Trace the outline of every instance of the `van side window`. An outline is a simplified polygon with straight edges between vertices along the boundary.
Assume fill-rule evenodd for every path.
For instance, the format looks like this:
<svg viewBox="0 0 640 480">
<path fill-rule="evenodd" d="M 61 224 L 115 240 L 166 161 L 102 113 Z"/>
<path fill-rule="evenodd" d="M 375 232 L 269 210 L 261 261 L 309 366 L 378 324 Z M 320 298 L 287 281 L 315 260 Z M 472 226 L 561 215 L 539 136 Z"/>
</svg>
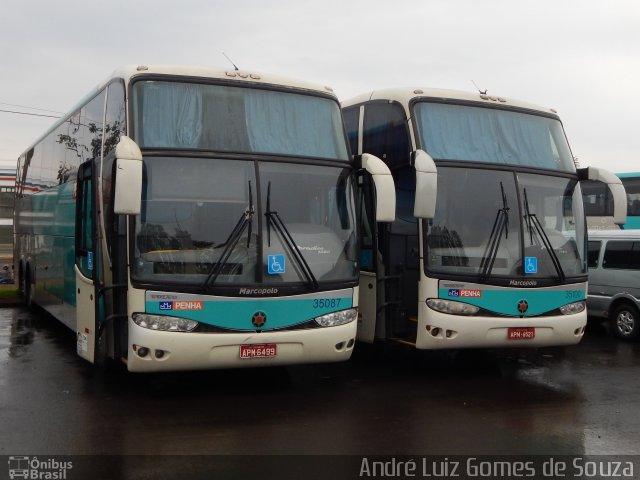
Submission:
<svg viewBox="0 0 640 480">
<path fill-rule="evenodd" d="M 609 241 L 606 246 L 603 261 L 603 267 L 611 269 L 640 269 L 640 242 L 632 241 Z"/>
<path fill-rule="evenodd" d="M 598 266 L 598 262 L 601 245 L 602 241 L 588 241 L 588 268 L 595 268 Z"/>
</svg>

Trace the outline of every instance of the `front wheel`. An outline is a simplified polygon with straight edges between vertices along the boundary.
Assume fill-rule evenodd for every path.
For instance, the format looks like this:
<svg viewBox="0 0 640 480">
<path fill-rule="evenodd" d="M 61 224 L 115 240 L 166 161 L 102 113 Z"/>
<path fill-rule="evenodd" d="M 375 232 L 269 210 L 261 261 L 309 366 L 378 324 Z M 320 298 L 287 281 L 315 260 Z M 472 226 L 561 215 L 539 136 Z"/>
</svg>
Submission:
<svg viewBox="0 0 640 480">
<path fill-rule="evenodd" d="M 635 306 L 628 304 L 622 304 L 615 308 L 612 313 L 611 318 L 613 333 L 616 337 L 625 340 L 632 340 L 637 338 L 640 334 L 640 316 L 638 310 Z"/>
</svg>

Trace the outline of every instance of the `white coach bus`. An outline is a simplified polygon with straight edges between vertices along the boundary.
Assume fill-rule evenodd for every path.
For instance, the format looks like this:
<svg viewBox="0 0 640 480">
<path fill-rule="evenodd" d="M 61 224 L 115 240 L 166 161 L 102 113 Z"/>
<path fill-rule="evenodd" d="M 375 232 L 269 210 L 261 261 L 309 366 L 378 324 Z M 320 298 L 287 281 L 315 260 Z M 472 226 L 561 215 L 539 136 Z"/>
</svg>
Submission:
<svg viewBox="0 0 640 480">
<path fill-rule="evenodd" d="M 555 111 L 507 98 L 435 89 L 396 89 L 371 92 L 343 102 L 343 111 L 353 152 L 368 152 L 384 160 L 392 171 L 397 191 L 396 222 L 378 226 L 371 213 L 363 226 L 360 298 L 361 321 L 358 338 L 369 343 L 377 339 L 393 339 L 419 349 L 514 347 L 534 347 L 576 344 L 582 338 L 587 317 L 585 307 L 587 284 L 586 229 L 579 179 L 606 180 L 613 176 L 595 167 L 577 171 L 559 117 Z M 617 200 L 616 222 L 624 222 L 624 194 Z"/>
<path fill-rule="evenodd" d="M 19 283 L 27 304 L 36 303 L 77 333 L 77 354 L 91 362 L 122 358 L 131 372 L 345 361 L 351 356 L 355 338 L 358 301 L 358 243 L 355 196 L 361 177 L 372 178 L 377 188 L 379 220 L 391 220 L 395 212 L 395 194 L 390 173 L 383 161 L 368 155 L 351 157 L 338 102 L 331 89 L 263 74 L 187 67 L 141 66 L 117 70 L 18 158 L 15 218 L 15 254 Z"/>
</svg>

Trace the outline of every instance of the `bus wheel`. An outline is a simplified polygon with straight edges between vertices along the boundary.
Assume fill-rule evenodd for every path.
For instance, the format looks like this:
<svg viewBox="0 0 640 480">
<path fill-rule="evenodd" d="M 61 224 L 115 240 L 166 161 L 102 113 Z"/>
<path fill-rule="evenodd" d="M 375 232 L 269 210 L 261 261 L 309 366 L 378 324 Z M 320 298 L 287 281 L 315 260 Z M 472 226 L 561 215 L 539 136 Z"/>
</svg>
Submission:
<svg viewBox="0 0 640 480">
<path fill-rule="evenodd" d="M 638 338 L 640 331 L 640 318 L 638 310 L 635 306 L 628 304 L 621 304 L 614 309 L 611 316 L 611 320 L 613 333 L 616 337 L 625 340 L 630 340 Z"/>
</svg>

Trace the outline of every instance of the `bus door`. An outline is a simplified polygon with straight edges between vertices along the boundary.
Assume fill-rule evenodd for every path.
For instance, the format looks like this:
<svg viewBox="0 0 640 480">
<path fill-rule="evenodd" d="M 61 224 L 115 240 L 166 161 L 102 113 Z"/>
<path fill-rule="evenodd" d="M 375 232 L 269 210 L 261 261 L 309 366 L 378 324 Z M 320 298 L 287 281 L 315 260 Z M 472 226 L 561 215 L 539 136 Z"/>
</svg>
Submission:
<svg viewBox="0 0 640 480">
<path fill-rule="evenodd" d="M 379 242 L 384 261 L 385 274 L 384 279 L 385 293 L 386 333 L 388 337 L 406 344 L 415 343 L 418 320 L 418 288 L 420 277 L 420 256 L 418 220 L 414 215 L 416 188 L 416 169 L 409 163 L 402 163 L 391 169 L 395 181 L 396 191 L 396 220 L 379 228 Z"/>
<path fill-rule="evenodd" d="M 76 188 L 76 218 L 75 253 L 76 307 L 76 320 L 77 354 L 90 362 L 94 362 L 97 333 L 96 311 L 98 276 L 98 265 L 99 257 L 96 250 L 96 234 L 95 185 L 93 175 L 93 162 L 89 161 L 80 166 L 78 173 Z"/>
<path fill-rule="evenodd" d="M 360 271 L 358 340 L 371 343 L 376 339 L 393 339 L 408 343 L 415 342 L 418 304 L 419 261 L 418 224 L 413 214 L 413 193 L 415 189 L 415 182 L 411 183 L 413 190 L 409 188 L 405 197 L 411 201 L 404 201 L 400 194 L 397 198 L 399 214 L 394 222 L 377 224 L 375 220 L 375 190 L 370 176 L 365 174 L 361 181 L 359 196 L 360 238 Z"/>
<path fill-rule="evenodd" d="M 357 335 L 357 340 L 369 343 L 373 343 L 376 338 L 384 337 L 384 308 L 380 312 L 378 306 L 384 304 L 384 298 L 379 298 L 379 292 L 384 294 L 384 289 L 378 285 L 378 278 L 384 276 L 384 272 L 377 269 L 384 269 L 378 248 L 378 244 L 375 205 L 375 191 L 372 177 L 364 171 L 359 178 L 358 211 L 360 235 L 360 260 L 359 295 L 359 313 Z"/>
</svg>

